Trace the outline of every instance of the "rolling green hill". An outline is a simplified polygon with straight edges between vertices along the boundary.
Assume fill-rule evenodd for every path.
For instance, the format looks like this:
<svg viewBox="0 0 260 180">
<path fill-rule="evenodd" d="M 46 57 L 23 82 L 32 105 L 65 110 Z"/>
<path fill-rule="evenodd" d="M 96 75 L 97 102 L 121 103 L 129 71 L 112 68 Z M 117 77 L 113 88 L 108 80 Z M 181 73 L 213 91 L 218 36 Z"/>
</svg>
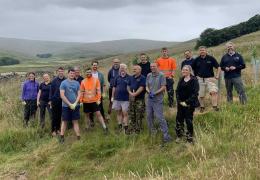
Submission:
<svg viewBox="0 0 260 180">
<path fill-rule="evenodd" d="M 46 41 L 32 40 L 9 38 L 0 38 L 0 51 L 6 51 L 19 53 L 27 55 L 35 58 L 36 54 L 50 53 L 57 57 L 64 59 L 79 58 L 84 58 L 107 55 L 128 53 L 138 51 L 142 51 L 151 49 L 155 49 L 159 48 L 163 46 L 171 46 L 177 43 L 175 42 L 157 41 L 137 39 L 128 39 L 122 40 L 108 41 L 88 43 L 64 42 L 56 42 Z"/>
</svg>

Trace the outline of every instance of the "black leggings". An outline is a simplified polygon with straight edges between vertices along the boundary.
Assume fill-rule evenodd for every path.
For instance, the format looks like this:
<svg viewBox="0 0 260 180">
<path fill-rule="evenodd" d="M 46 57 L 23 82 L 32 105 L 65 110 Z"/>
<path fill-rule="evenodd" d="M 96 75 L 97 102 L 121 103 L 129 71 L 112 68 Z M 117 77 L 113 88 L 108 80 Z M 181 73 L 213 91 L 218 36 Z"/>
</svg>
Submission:
<svg viewBox="0 0 260 180">
<path fill-rule="evenodd" d="M 177 137 L 182 137 L 184 134 L 184 120 L 185 120 L 187 128 L 187 134 L 186 132 L 187 139 L 192 139 L 193 135 L 193 114 L 195 109 L 192 107 L 184 107 L 180 105 L 178 105 L 177 108 L 176 125 L 176 131 Z"/>
<path fill-rule="evenodd" d="M 24 120 L 26 124 L 27 125 L 30 118 L 35 118 L 36 113 L 37 109 L 37 100 L 25 100 L 26 104 L 24 107 Z"/>
</svg>

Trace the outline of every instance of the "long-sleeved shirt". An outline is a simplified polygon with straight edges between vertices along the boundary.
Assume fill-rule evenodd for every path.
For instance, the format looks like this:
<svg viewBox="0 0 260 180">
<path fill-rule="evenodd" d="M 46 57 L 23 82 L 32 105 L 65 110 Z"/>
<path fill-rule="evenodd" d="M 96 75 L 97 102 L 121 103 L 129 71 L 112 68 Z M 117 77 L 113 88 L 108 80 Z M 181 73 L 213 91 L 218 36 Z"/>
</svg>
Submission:
<svg viewBox="0 0 260 180">
<path fill-rule="evenodd" d="M 65 80 L 67 78 L 63 77 L 61 80 L 59 77 L 57 77 L 53 79 L 51 83 L 50 93 L 49 98 L 50 101 L 61 101 L 60 92 L 60 86 L 61 82 Z"/>
<path fill-rule="evenodd" d="M 224 71 L 224 78 L 229 79 L 239 77 L 241 76 L 241 70 L 245 68 L 246 66 L 243 58 L 240 54 L 236 53 L 232 55 L 226 54 L 222 57 L 220 64 L 221 69 Z M 233 66 L 237 68 L 234 70 L 226 71 L 225 67 L 230 67 Z"/>
<path fill-rule="evenodd" d="M 39 83 L 36 81 L 34 81 L 26 80 L 23 85 L 22 90 L 21 99 L 24 100 L 35 100 L 37 99 L 37 95 L 39 90 Z"/>
<path fill-rule="evenodd" d="M 176 98 L 178 103 L 181 102 L 186 102 L 186 104 L 192 107 L 197 107 L 199 106 L 198 95 L 199 89 L 199 85 L 198 81 L 195 76 L 194 78 L 193 75 L 190 80 L 186 82 L 185 82 L 183 77 L 179 80 L 176 91 Z"/>
<path fill-rule="evenodd" d="M 108 81 L 110 84 L 110 88 L 113 88 L 115 79 L 119 74 L 119 69 L 114 69 L 116 68 L 112 67 L 109 72 L 108 75 Z"/>
</svg>

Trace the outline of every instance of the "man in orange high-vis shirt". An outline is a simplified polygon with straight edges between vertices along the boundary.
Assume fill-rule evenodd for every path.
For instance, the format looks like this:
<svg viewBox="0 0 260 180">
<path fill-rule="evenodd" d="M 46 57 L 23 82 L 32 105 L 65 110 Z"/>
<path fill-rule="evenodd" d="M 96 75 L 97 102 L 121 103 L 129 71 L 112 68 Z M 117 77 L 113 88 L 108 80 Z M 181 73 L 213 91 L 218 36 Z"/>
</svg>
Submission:
<svg viewBox="0 0 260 180">
<path fill-rule="evenodd" d="M 100 122 L 101 123 L 105 133 L 106 134 L 108 133 L 108 129 L 104 121 L 103 117 L 100 112 L 99 105 L 101 101 L 101 90 L 100 83 L 99 79 L 92 76 L 92 72 L 91 68 L 88 68 L 86 71 L 86 78 L 83 80 L 82 80 L 80 88 L 81 92 L 81 95 L 80 102 L 83 103 L 83 110 L 85 114 L 86 125 L 86 129 L 87 131 L 90 127 L 90 124 L 89 113 L 93 113 L 96 114 L 97 117 Z"/>
<path fill-rule="evenodd" d="M 175 72 L 177 68 L 177 64 L 175 59 L 170 57 L 169 57 L 168 53 L 168 49 L 164 47 L 161 51 L 162 55 L 162 57 L 158 58 L 155 63 L 156 63 L 159 69 L 159 71 L 163 73 L 166 79 L 166 88 L 168 96 L 168 103 L 169 107 L 173 107 L 174 101 L 174 91 L 173 87 L 174 83 L 174 78 Z"/>
</svg>

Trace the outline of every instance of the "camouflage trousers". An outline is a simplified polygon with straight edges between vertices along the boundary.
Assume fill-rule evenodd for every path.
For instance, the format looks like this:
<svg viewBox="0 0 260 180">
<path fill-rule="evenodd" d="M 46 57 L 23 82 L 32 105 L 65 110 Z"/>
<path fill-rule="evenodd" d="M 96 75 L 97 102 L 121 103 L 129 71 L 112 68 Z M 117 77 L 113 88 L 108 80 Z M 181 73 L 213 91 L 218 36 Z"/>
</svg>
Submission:
<svg viewBox="0 0 260 180">
<path fill-rule="evenodd" d="M 129 116 L 130 124 L 129 122 L 131 132 L 139 133 L 141 131 L 142 127 L 142 122 L 144 117 L 145 111 L 145 100 L 130 100 L 129 109 Z"/>
</svg>

